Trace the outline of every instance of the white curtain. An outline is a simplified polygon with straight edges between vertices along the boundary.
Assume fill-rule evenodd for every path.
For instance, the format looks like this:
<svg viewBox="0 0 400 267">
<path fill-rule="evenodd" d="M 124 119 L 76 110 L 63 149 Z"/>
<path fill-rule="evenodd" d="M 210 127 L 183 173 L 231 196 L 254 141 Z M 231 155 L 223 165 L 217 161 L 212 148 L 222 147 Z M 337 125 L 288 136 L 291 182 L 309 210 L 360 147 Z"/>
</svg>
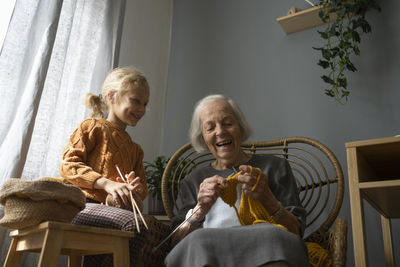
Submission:
<svg viewBox="0 0 400 267">
<path fill-rule="evenodd" d="M 62 151 L 70 135 L 87 113 L 82 101 L 87 92 L 99 92 L 106 73 L 116 64 L 125 0 L 93 0 L 89 1 L 75 0 L 18 0 L 9 27 L 0 56 L 0 184 L 10 177 L 21 177 L 25 179 L 32 179 L 44 176 L 59 176 L 59 164 Z"/>
<path fill-rule="evenodd" d="M 106 73 L 118 64 L 119 45 L 126 0 L 17 0 L 0 55 L 0 187 L 9 177 L 20 177 L 27 180 L 47 176 L 59 176 L 59 167 L 62 151 L 66 144 L 70 135 L 88 113 L 82 102 L 86 92 L 99 93 Z"/>
</svg>

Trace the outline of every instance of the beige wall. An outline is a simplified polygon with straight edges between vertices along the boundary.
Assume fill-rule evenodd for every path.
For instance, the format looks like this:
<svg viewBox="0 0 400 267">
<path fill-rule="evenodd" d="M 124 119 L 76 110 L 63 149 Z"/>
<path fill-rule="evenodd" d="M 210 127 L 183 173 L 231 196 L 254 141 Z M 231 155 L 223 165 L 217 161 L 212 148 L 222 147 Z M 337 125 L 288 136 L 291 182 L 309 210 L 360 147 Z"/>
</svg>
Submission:
<svg viewBox="0 0 400 267">
<path fill-rule="evenodd" d="M 150 85 L 150 100 L 147 112 L 143 119 L 134 128 L 128 127 L 128 131 L 134 141 L 141 145 L 145 153 L 145 160 L 152 161 L 156 156 L 160 154 L 161 147 L 162 127 L 166 89 L 169 52 L 170 44 L 172 12 L 172 0 L 128 0 L 126 7 L 122 35 L 119 62 L 120 66 L 132 65 L 140 69 L 145 74 L 149 81 Z"/>
<path fill-rule="evenodd" d="M 135 142 L 141 145 L 145 154 L 144 161 L 152 161 L 161 152 L 162 129 L 167 80 L 170 45 L 172 13 L 172 0 L 127 0 L 121 42 L 121 47 L 119 61 L 119 66 L 133 65 L 140 69 L 148 78 L 150 85 L 150 99 L 148 109 L 146 114 L 135 128 L 128 127 L 127 130 Z M 144 204 L 144 210 L 146 213 L 148 209 L 147 198 Z"/>
</svg>

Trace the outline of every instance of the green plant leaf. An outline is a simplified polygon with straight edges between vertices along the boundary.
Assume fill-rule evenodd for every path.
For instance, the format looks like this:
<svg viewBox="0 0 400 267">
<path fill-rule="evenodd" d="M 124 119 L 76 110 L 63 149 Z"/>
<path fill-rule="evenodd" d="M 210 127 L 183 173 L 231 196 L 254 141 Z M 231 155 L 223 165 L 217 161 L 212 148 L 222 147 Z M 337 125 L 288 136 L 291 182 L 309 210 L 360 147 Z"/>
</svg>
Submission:
<svg viewBox="0 0 400 267">
<path fill-rule="evenodd" d="M 335 84 L 334 80 L 333 80 L 329 77 L 325 75 L 321 76 L 321 79 L 325 82 L 329 84 L 330 84 L 334 85 Z"/>
<path fill-rule="evenodd" d="M 366 14 L 369 10 L 374 9 L 381 10 L 377 0 L 355 0 L 351 1 L 345 0 L 320 0 L 320 4 L 322 8 L 319 13 L 319 17 L 327 23 L 330 13 L 337 13 L 337 19 L 332 23 L 327 25 L 325 31 L 317 31 L 326 44 L 321 47 L 313 47 L 314 50 L 321 51 L 321 58 L 317 64 L 330 74 L 321 76 L 322 80 L 331 87 L 325 90 L 325 94 L 334 98 L 337 102 L 342 104 L 347 102 L 347 99 L 350 93 L 347 88 L 348 84 L 347 79 L 345 76 L 345 71 L 350 71 L 354 72 L 358 70 L 351 61 L 350 55 L 354 54 L 360 56 L 359 44 L 361 41 L 361 34 L 371 32 L 371 27 L 366 19 Z"/>
<path fill-rule="evenodd" d="M 326 22 L 324 18 L 324 13 L 321 9 L 318 14 L 322 21 L 325 22 Z"/>
<path fill-rule="evenodd" d="M 337 32 L 336 29 L 337 22 L 333 22 L 335 23 L 332 23 L 330 27 L 329 34 L 331 36 L 335 36 Z"/>
<path fill-rule="evenodd" d="M 347 12 L 346 14 L 346 9 L 347 8 L 343 7 L 338 11 L 340 12 L 337 12 L 337 14 L 340 20 L 341 19 L 342 19 L 346 16 Z"/>
<path fill-rule="evenodd" d="M 361 40 L 359 33 L 356 31 L 352 31 L 352 38 L 355 42 L 359 43 Z"/>
<path fill-rule="evenodd" d="M 149 192 L 154 196 L 156 196 L 160 199 L 162 198 L 161 189 L 162 177 L 165 169 L 170 159 L 163 156 L 158 156 L 151 162 L 144 162 L 145 174 Z M 188 161 L 178 160 L 172 167 L 171 173 L 177 171 L 182 174 L 184 178 L 188 172 L 188 169 L 183 170 L 184 166 L 190 169 L 190 166 L 194 163 Z M 172 184 L 169 184 L 168 191 L 171 192 L 172 190 Z M 176 197 L 177 192 L 177 188 L 175 186 L 175 191 L 174 193 Z"/>
<path fill-rule="evenodd" d="M 322 52 L 321 50 L 323 58 L 327 59 L 328 61 L 331 57 L 331 51 L 328 49 L 322 49 Z"/>
<path fill-rule="evenodd" d="M 353 72 L 357 71 L 357 70 L 353 63 L 352 62 L 348 62 L 346 65 L 346 68 L 351 71 Z"/>
<path fill-rule="evenodd" d="M 318 65 L 319 65 L 325 69 L 329 67 L 330 66 L 329 61 L 321 60 L 319 60 Z"/>
<path fill-rule="evenodd" d="M 331 56 L 334 57 L 338 56 L 340 52 L 340 48 L 338 47 L 333 47 L 331 50 Z"/>
<path fill-rule="evenodd" d="M 347 80 L 344 76 L 344 78 L 339 78 L 338 80 L 338 84 L 339 86 L 345 88 L 346 90 L 347 86 Z"/>
<path fill-rule="evenodd" d="M 343 38 L 345 41 L 349 41 L 352 37 L 353 30 L 351 29 L 347 30 L 343 35 Z"/>
<path fill-rule="evenodd" d="M 354 53 L 358 56 L 360 55 L 360 51 L 358 45 L 355 43 L 354 43 L 352 48 L 353 48 Z"/>
<path fill-rule="evenodd" d="M 333 90 L 331 89 L 325 89 L 325 94 L 331 97 L 334 97 L 335 95 Z"/>
<path fill-rule="evenodd" d="M 322 38 L 326 40 L 327 39 L 329 38 L 329 34 L 325 32 L 319 31 L 318 32 Z"/>
</svg>

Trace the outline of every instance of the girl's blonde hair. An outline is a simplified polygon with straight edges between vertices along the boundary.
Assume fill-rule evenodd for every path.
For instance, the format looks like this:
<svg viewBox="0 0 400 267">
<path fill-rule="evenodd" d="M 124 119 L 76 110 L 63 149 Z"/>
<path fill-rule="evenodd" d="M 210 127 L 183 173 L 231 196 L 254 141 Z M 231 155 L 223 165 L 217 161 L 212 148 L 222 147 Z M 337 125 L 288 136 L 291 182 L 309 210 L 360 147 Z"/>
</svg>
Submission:
<svg viewBox="0 0 400 267">
<path fill-rule="evenodd" d="M 102 87 L 101 94 L 97 95 L 90 93 L 86 94 L 85 101 L 86 106 L 93 111 L 90 116 L 93 118 L 100 117 L 105 118 L 105 112 L 108 112 L 109 100 L 107 96 L 110 92 L 114 92 L 113 97 L 118 99 L 125 94 L 128 90 L 138 88 L 150 89 L 146 78 L 140 71 L 133 67 L 118 67 L 109 72 L 104 82 Z"/>
</svg>

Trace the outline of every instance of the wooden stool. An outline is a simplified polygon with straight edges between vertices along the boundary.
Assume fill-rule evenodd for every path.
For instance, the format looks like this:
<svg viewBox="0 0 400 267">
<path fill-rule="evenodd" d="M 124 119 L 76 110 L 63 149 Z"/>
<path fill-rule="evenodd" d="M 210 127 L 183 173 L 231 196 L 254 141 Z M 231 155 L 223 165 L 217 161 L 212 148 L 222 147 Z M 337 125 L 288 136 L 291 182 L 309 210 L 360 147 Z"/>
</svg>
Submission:
<svg viewBox="0 0 400 267">
<path fill-rule="evenodd" d="M 129 266 L 129 238 L 135 236 L 133 232 L 79 225 L 48 221 L 35 226 L 10 232 L 12 239 L 4 267 L 12 267 L 19 266 L 24 251 L 41 253 L 38 266 L 45 267 L 57 266 L 59 254 L 68 255 L 68 266 L 81 266 L 81 256 L 85 255 L 104 254 L 113 254 L 114 267 L 124 267 Z"/>
</svg>

